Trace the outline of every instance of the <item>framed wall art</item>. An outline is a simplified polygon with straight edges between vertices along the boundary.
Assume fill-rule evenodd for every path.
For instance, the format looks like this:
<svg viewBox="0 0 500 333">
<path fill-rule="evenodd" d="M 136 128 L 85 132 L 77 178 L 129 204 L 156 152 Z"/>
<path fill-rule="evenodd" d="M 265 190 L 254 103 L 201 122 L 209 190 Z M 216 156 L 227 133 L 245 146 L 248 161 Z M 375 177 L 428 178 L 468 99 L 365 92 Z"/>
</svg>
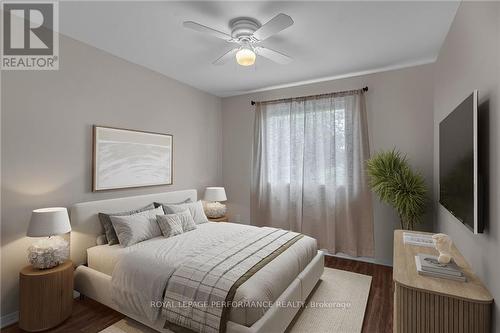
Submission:
<svg viewBox="0 0 500 333">
<path fill-rule="evenodd" d="M 93 178 L 92 191 L 98 191 L 138 187 L 162 185 L 171 185 L 173 181 L 173 136 L 168 134 L 100 126 L 93 125 Z"/>
</svg>

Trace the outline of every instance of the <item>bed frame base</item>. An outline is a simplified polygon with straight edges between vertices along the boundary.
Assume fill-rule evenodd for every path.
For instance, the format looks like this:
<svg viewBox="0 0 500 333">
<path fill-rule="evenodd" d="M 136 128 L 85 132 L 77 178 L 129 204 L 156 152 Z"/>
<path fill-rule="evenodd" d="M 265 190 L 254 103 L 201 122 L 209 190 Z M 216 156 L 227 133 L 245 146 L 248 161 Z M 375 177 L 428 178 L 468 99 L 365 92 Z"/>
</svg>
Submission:
<svg viewBox="0 0 500 333">
<path fill-rule="evenodd" d="M 227 333 L 251 333 L 284 332 L 299 310 L 299 307 L 284 307 L 279 305 L 288 304 L 295 304 L 305 301 L 319 280 L 324 270 L 324 263 L 323 252 L 319 251 L 316 255 L 306 267 L 280 296 L 272 307 L 267 310 L 263 317 L 249 327 L 230 321 L 227 324 Z M 119 309 L 118 305 L 113 302 L 111 295 L 111 276 L 100 272 L 83 265 L 76 267 L 74 278 L 75 290 L 86 296 L 115 310 L 135 320 L 160 332 L 172 332 L 163 328 L 164 320 L 160 319 L 153 323 L 144 318 L 139 318 L 135 316 L 124 312 Z"/>
</svg>

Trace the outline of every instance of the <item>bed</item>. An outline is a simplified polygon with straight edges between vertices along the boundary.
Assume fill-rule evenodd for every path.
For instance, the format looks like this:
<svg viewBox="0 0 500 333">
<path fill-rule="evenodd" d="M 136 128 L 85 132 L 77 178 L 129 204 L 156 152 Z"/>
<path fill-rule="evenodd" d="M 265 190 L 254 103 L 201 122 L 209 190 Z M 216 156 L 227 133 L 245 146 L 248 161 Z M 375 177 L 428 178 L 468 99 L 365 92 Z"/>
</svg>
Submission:
<svg viewBox="0 0 500 333">
<path fill-rule="evenodd" d="M 71 242 L 71 258 L 77 267 L 75 271 L 75 289 L 82 294 L 108 306 L 150 327 L 162 332 L 171 332 L 163 328 L 165 321 L 160 312 L 157 318 L 152 317 L 134 306 L 125 308 L 123 303 L 117 304 L 116 299 L 117 281 L 120 274 L 127 276 L 130 272 L 120 273 L 124 268 L 140 264 L 130 263 L 128 259 L 139 253 L 147 253 L 157 251 L 163 262 L 172 263 L 181 260 L 184 253 L 204 249 L 197 244 L 215 244 L 228 240 L 235 235 L 252 231 L 256 227 L 232 223 L 218 223 L 212 222 L 199 225 L 197 229 L 171 238 L 158 237 L 125 248 L 118 245 L 96 245 L 96 238 L 103 232 L 96 213 L 102 212 L 121 211 L 155 202 L 180 202 L 186 199 L 197 200 L 197 190 L 178 191 L 90 202 L 75 204 L 70 210 L 72 227 Z M 317 251 L 316 241 L 304 235 L 264 266 L 236 289 L 234 301 L 244 300 L 248 304 L 254 304 L 258 302 L 260 306 L 231 307 L 225 331 L 229 333 L 274 332 L 283 332 L 300 308 L 293 306 L 279 306 L 285 304 L 297 304 L 306 299 L 318 281 L 323 271 L 323 257 L 321 252 Z M 141 297 L 141 293 L 149 298 L 149 284 L 140 288 L 129 284 L 122 284 L 127 288 L 123 292 Z M 137 267 L 134 271 L 141 275 L 141 279 L 155 281 L 155 269 L 144 269 Z M 144 264 L 145 268 L 153 265 Z M 115 290 L 115 298 L 111 293 Z"/>
</svg>

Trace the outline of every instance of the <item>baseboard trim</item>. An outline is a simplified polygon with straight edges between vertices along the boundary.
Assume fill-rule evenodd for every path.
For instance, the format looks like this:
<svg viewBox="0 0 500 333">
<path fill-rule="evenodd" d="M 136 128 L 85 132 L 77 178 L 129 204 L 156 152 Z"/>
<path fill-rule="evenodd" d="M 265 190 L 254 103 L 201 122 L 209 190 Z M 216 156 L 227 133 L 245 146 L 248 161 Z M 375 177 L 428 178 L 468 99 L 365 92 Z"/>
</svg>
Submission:
<svg viewBox="0 0 500 333">
<path fill-rule="evenodd" d="M 329 253 L 325 250 L 323 250 L 325 254 L 326 255 L 345 259 L 349 259 L 351 260 L 364 262 L 382 265 L 385 266 L 393 267 L 393 266 L 392 262 L 390 262 L 373 258 L 363 257 L 353 257 L 346 254 L 340 253 L 333 254 Z"/>
<path fill-rule="evenodd" d="M 19 314 L 19 312 L 17 311 L 0 317 L 0 328 L 4 328 L 5 327 L 13 324 L 17 322 L 18 322 Z"/>
</svg>

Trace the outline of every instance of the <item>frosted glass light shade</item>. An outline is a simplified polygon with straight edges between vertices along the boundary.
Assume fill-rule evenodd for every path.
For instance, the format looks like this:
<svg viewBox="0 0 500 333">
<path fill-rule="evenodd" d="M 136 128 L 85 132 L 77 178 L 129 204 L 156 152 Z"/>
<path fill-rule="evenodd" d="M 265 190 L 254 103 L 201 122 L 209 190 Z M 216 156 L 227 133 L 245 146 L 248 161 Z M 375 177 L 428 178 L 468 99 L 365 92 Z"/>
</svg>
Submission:
<svg viewBox="0 0 500 333">
<path fill-rule="evenodd" d="M 236 59 L 238 64 L 242 66 L 250 66 L 254 64 L 256 59 L 256 55 L 252 50 L 245 48 L 243 48 L 236 53 Z"/>
<path fill-rule="evenodd" d="M 63 207 L 52 207 L 50 208 L 45 208 L 33 210 L 27 233 L 27 236 L 32 237 L 44 237 L 63 234 L 67 233 L 71 231 L 71 227 L 67 209 Z"/>
<path fill-rule="evenodd" d="M 207 201 L 217 202 L 226 201 L 227 199 L 224 187 L 207 187 L 205 191 L 204 200 Z"/>
</svg>

